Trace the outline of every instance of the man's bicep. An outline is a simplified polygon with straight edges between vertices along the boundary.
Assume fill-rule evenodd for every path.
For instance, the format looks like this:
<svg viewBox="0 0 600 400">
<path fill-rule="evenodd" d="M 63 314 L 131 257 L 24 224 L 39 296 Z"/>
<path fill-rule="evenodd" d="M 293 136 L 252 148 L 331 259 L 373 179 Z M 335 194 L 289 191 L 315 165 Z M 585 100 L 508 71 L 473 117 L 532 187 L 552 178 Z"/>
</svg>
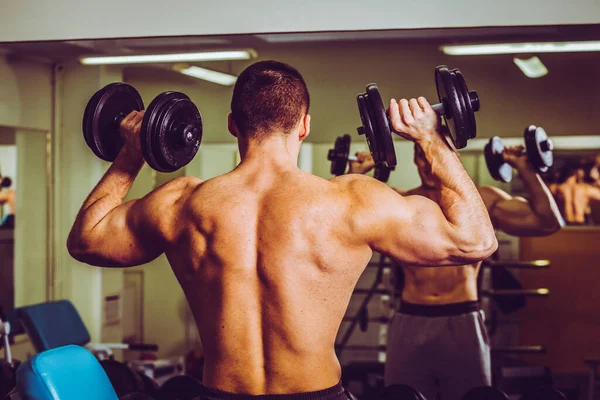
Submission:
<svg viewBox="0 0 600 400">
<path fill-rule="evenodd" d="M 404 197 L 397 195 L 399 199 L 382 204 L 380 217 L 382 228 L 372 246 L 374 250 L 388 255 L 398 261 L 414 265 L 433 266 L 456 265 L 457 261 L 453 259 L 453 250 L 452 227 L 440 208 L 436 203 L 422 196 L 410 196 Z"/>
<path fill-rule="evenodd" d="M 496 203 L 490 211 L 490 216 L 496 229 L 504 232 L 510 235 L 524 236 L 529 232 L 534 233 L 538 230 L 540 223 L 539 219 L 536 215 L 528 202 L 522 198 L 515 197 L 508 200 L 501 200 Z"/>
<path fill-rule="evenodd" d="M 527 200 L 521 197 L 514 197 L 501 189 L 491 186 L 482 186 L 478 188 L 491 219 L 495 229 L 497 229 L 509 234 L 514 234 L 523 230 L 535 227 L 537 220 L 533 211 Z"/>
<path fill-rule="evenodd" d="M 591 200 L 600 201 L 600 188 L 595 187 L 591 186 L 589 191 Z"/>
</svg>

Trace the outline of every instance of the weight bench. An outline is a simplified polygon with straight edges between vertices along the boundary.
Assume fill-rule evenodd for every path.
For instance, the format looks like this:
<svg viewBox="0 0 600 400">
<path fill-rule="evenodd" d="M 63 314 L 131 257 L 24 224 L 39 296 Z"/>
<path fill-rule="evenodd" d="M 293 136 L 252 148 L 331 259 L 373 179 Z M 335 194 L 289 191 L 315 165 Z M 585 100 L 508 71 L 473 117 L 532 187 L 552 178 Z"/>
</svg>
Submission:
<svg viewBox="0 0 600 400">
<path fill-rule="evenodd" d="M 40 353 L 51 349 L 68 345 L 78 345 L 88 348 L 99 360 L 113 358 L 113 349 L 123 349 L 145 351 L 158 351 L 158 346 L 154 344 L 99 343 L 90 343 L 90 335 L 84 323 L 74 305 L 68 299 L 21 307 L 15 310 L 15 317 L 28 335 L 36 352 Z"/>
<path fill-rule="evenodd" d="M 14 311 L 13 324 L 21 325 L 23 333 L 28 334 L 35 350 L 39 353 L 52 349 L 70 345 L 78 345 L 86 348 L 95 355 L 98 360 L 113 359 L 114 355 L 113 350 L 117 349 L 139 351 L 158 351 L 158 346 L 154 344 L 100 343 L 90 343 L 90 335 L 84 323 L 74 305 L 68 299 L 20 307 Z M 175 375 L 184 374 L 184 365 L 183 356 L 175 359 L 144 361 L 134 360 L 126 363 L 136 371 L 141 371 L 160 384 Z"/>
<path fill-rule="evenodd" d="M 54 348 L 40 353 L 23 363 L 17 370 L 17 381 L 16 394 L 11 395 L 10 400 L 16 400 L 24 399 L 31 400 L 118 400 L 117 395 L 101 365 L 90 351 L 80 346 L 74 345 Z"/>
</svg>

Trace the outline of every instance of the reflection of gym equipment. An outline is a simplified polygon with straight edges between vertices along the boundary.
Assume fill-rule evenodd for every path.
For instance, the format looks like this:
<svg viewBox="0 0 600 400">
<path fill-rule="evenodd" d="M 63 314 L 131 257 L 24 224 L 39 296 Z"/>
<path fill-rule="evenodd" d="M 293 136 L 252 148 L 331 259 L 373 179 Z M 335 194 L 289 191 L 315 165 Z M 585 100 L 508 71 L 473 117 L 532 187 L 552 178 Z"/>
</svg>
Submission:
<svg viewBox="0 0 600 400">
<path fill-rule="evenodd" d="M 347 345 L 357 325 L 360 325 L 362 332 L 366 331 L 368 327 L 364 320 L 368 318 L 367 306 L 374 295 L 382 292 L 378 287 L 381 283 L 383 279 L 383 269 L 385 264 L 386 257 L 382 255 L 379 261 L 379 265 L 376 276 L 370 288 L 368 289 L 355 289 L 353 293 L 365 293 L 366 295 L 359 307 L 359 310 L 354 317 L 350 318 L 350 325 L 346 330 L 340 342 L 336 344 L 336 346 L 338 357 L 342 354 L 343 350 L 348 347 Z M 385 293 L 389 293 L 389 291 L 384 291 Z"/>
<path fill-rule="evenodd" d="M 510 396 L 522 400 L 565 400 L 567 399 L 563 393 L 554 387 L 554 383 L 550 369 L 542 366 L 528 365 L 522 365 L 518 366 L 502 367 L 499 372 L 497 386 Z"/>
<path fill-rule="evenodd" d="M 369 263 L 367 268 L 378 268 L 375 279 L 369 288 L 356 288 L 352 294 L 365 295 L 355 315 L 343 317 L 343 322 L 350 322 L 349 327 L 345 330 L 341 340 L 336 345 L 338 356 L 345 350 L 374 351 L 386 352 L 386 345 L 348 345 L 351 336 L 358 326 L 363 333 L 367 331 L 371 323 L 378 324 L 389 324 L 391 318 L 384 316 L 369 317 L 368 304 L 375 295 L 383 295 L 394 296 L 394 290 L 380 288 L 384 268 L 396 266 L 382 256 L 378 261 Z M 504 288 L 500 285 L 487 290 L 479 290 L 480 297 L 490 297 L 503 310 L 511 312 L 524 306 L 525 297 L 546 297 L 551 292 L 546 288 L 523 289 L 516 280 L 510 283 L 519 287 Z M 544 260 L 495 262 L 487 260 L 482 264 L 482 268 L 489 268 L 493 271 L 504 272 L 507 268 L 516 269 L 546 269 L 550 267 L 550 261 Z M 492 353 L 513 354 L 538 354 L 545 353 L 545 347 L 540 345 L 515 345 L 513 346 L 498 346 L 491 349 Z M 489 328 L 492 332 L 495 327 Z"/>
<path fill-rule="evenodd" d="M 487 268 L 501 267 L 505 268 L 516 269 L 545 269 L 549 268 L 551 264 L 549 260 L 545 260 L 523 261 L 515 260 L 499 262 L 489 261 L 491 260 L 485 260 L 483 265 Z M 379 262 L 370 262 L 366 267 L 379 267 Z M 396 264 L 387 261 L 382 264 L 383 267 L 391 267 Z"/>
<path fill-rule="evenodd" d="M 478 282 L 478 287 L 481 296 L 490 296 L 493 300 L 491 310 L 488 311 L 488 318 L 486 318 L 486 324 L 490 337 L 494 334 L 497 328 L 498 322 L 498 309 L 505 314 L 513 313 L 526 306 L 527 297 L 547 297 L 550 293 L 549 289 L 545 288 L 536 288 L 526 289 L 522 287 L 519 281 L 509 270 L 512 269 L 521 269 L 538 270 L 550 268 L 550 260 L 518 261 L 495 262 L 490 260 L 485 260 L 482 265 L 482 268 L 489 269 L 491 273 L 492 287 L 485 290 L 481 289 L 482 283 L 483 271 L 479 273 Z M 545 353 L 545 346 L 537 345 L 531 346 L 502 346 L 502 353 L 522 354 L 529 353 Z"/>
<path fill-rule="evenodd" d="M 349 161 L 358 161 L 357 157 L 349 154 L 350 151 L 351 137 L 348 133 L 344 135 L 337 137 L 335 141 L 334 148 L 328 151 L 328 159 L 331 163 L 330 171 L 332 175 L 339 176 L 345 173 Z M 383 164 L 376 164 L 374 168 L 374 178 L 385 183 L 389 179 L 389 175 L 394 168 L 389 168 Z"/>
<path fill-rule="evenodd" d="M 548 136 L 543 128 L 532 125 L 525 129 L 524 135 L 525 145 L 525 152 L 530 163 L 534 170 L 539 173 L 546 172 L 553 164 L 553 142 Z M 512 167 L 504 161 L 503 154 L 505 146 L 499 136 L 493 136 L 489 141 L 484 148 L 484 155 L 487 167 L 491 175 L 495 180 L 507 183 L 512 180 Z"/>
</svg>

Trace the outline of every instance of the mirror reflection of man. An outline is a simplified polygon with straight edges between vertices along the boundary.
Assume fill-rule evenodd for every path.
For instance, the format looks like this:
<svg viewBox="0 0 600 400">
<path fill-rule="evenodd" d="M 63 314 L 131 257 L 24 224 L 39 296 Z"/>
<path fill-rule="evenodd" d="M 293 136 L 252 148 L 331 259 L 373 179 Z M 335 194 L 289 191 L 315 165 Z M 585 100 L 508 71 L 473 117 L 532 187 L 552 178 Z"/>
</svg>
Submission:
<svg viewBox="0 0 600 400">
<path fill-rule="evenodd" d="M 9 210 L 8 214 L 5 214 L 0 223 L 0 229 L 14 229 L 15 224 L 16 204 L 15 198 L 16 196 L 15 191 L 12 187 L 12 180 L 8 177 L 4 177 L 0 176 L 0 205 L 7 205 Z"/>
<path fill-rule="evenodd" d="M 485 324 L 485 315 L 480 306 L 477 280 L 482 261 L 461 265 L 441 268 L 420 268 L 409 263 L 397 263 L 399 268 L 393 268 L 397 278 L 402 277 L 403 284 L 396 287 L 401 300 L 389 324 L 384 379 L 385 385 L 406 384 L 420 391 L 426 399 L 459 400 L 471 388 L 481 386 L 491 386 L 492 380 L 490 339 Z M 529 198 L 514 196 L 494 186 L 478 186 L 478 190 L 495 229 L 517 237 L 547 236 L 557 232 L 564 224 L 556 204 L 549 190 L 528 160 L 523 146 L 507 146 L 504 151 L 504 160 L 518 172 Z M 422 147 L 415 143 L 413 159 L 421 182 L 419 186 L 409 190 L 393 189 L 407 198 L 421 196 L 437 202 L 444 188 L 432 173 L 437 168 L 444 168 L 443 164 L 434 165 L 428 162 Z M 375 166 L 371 153 L 357 153 L 357 161 L 350 162 L 349 173 L 366 173 Z"/>
<path fill-rule="evenodd" d="M 554 197 L 565 220 L 568 225 L 592 225 L 599 222 L 592 217 L 592 206 L 600 201 L 600 186 L 597 185 L 598 177 L 598 171 L 593 164 L 578 161 L 568 162 L 561 168 L 556 177 L 551 178 L 554 182 L 548 184 L 549 189 Z"/>
</svg>

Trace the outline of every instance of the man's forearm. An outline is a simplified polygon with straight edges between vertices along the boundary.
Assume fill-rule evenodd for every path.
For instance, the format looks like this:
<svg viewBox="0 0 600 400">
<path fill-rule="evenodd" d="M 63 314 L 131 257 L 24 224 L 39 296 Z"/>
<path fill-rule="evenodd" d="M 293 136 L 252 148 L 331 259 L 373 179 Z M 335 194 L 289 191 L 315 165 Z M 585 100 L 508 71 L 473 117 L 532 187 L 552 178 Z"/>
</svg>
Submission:
<svg viewBox="0 0 600 400">
<path fill-rule="evenodd" d="M 527 192 L 529 195 L 528 202 L 533 212 L 542 223 L 550 226 L 557 225 L 564 226 L 564 221 L 552 194 L 540 176 L 536 173 L 527 165 L 518 169 L 519 176 L 524 184 Z"/>
<path fill-rule="evenodd" d="M 84 202 L 78 214 L 70 236 L 76 235 L 77 236 L 89 231 L 111 212 L 115 208 L 122 204 L 122 202 L 132 185 L 144 162 L 141 155 L 131 155 L 124 149 L 119 154 L 108 170 Z"/>
<path fill-rule="evenodd" d="M 440 190 L 439 206 L 449 222 L 456 227 L 458 232 L 468 237 L 472 240 L 478 237 L 483 241 L 495 241 L 495 236 L 489 215 L 477 188 L 460 161 L 457 153 L 451 149 L 440 135 L 429 142 L 420 144 L 431 167 L 431 173 L 437 179 Z"/>
</svg>

